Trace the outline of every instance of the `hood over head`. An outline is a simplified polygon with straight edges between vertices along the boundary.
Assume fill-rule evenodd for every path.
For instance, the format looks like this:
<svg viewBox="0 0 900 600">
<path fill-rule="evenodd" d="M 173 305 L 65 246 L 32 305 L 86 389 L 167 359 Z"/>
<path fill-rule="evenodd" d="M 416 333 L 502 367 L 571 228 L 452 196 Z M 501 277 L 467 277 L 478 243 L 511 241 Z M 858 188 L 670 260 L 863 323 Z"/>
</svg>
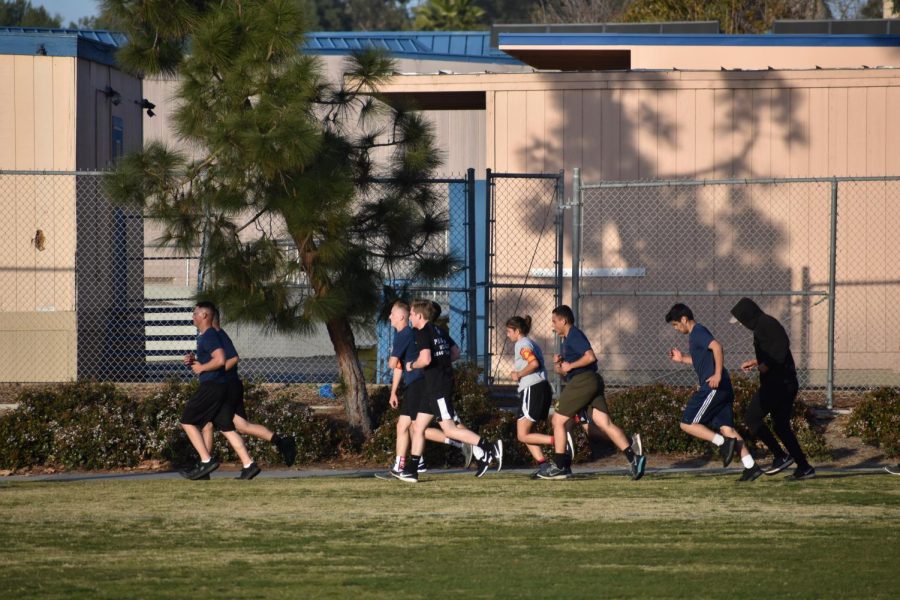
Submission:
<svg viewBox="0 0 900 600">
<path fill-rule="evenodd" d="M 730 311 L 736 321 L 740 323 L 750 330 L 755 330 L 763 313 L 760 307 L 750 298 L 742 297 Z"/>
</svg>

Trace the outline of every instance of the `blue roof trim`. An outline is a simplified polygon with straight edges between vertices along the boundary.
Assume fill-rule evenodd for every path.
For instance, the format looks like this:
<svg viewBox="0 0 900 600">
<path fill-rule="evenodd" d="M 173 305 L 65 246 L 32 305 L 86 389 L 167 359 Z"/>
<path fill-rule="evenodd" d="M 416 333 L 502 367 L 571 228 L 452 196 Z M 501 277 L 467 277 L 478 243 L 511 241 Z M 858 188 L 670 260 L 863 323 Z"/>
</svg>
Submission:
<svg viewBox="0 0 900 600">
<path fill-rule="evenodd" d="M 82 30 L 9 27 L 0 27 L 0 54 L 57 56 L 62 57 L 76 57 L 111 66 L 116 66 L 115 53 L 127 40 L 124 34 L 115 32 Z"/>
<path fill-rule="evenodd" d="M 518 60 L 497 49 L 490 46 L 490 32 L 316 32 L 307 35 L 304 50 L 312 54 L 343 54 L 364 48 L 383 48 L 398 57 L 418 59 L 451 60 L 472 62 L 523 64 Z"/>
<path fill-rule="evenodd" d="M 499 45 L 504 46 L 564 46 L 581 45 L 630 46 L 643 45 L 666 46 L 734 46 L 849 47 L 900 47 L 900 35 L 814 35 L 763 34 L 757 35 L 705 34 L 528 34 L 499 34 Z"/>
</svg>

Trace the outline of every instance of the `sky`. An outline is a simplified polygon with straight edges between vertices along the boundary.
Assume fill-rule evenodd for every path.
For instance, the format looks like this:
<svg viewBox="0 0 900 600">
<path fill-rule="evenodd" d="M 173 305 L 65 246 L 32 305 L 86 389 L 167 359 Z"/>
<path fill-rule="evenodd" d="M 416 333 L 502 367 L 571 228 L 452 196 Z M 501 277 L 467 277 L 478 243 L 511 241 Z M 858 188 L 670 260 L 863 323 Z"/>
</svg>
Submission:
<svg viewBox="0 0 900 600">
<path fill-rule="evenodd" d="M 31 0 L 34 7 L 42 6 L 52 15 L 60 14 L 63 18 L 62 23 L 65 28 L 71 22 L 75 22 L 80 18 L 86 16 L 92 16 L 98 13 L 96 0 Z"/>
</svg>

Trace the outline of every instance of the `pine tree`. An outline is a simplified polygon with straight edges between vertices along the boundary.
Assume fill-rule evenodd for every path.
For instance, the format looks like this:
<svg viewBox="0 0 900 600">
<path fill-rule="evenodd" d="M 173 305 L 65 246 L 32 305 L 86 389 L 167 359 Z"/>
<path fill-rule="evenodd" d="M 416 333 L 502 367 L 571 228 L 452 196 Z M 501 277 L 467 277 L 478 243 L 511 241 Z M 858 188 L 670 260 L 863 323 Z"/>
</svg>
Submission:
<svg viewBox="0 0 900 600">
<path fill-rule="evenodd" d="M 261 324 L 278 332 L 307 333 L 320 322 L 326 326 L 337 357 L 349 422 L 366 435 L 372 432 L 368 400 L 352 327 L 373 321 L 385 285 L 391 285 L 392 274 L 404 269 L 404 277 L 424 279 L 445 276 L 454 268 L 454 260 L 439 252 L 431 252 L 448 226 L 430 187 L 420 184 L 439 163 L 430 127 L 417 113 L 385 106 L 372 92 L 392 74 L 393 63 L 382 54 L 366 52 L 349 59 L 343 81 L 334 85 L 325 80 L 318 59 L 301 53 L 304 17 L 294 0 L 107 0 L 104 4 L 126 27 L 130 42 L 119 55 L 123 65 L 138 73 L 177 73 L 181 81 L 173 121 L 181 138 L 206 152 L 203 158 L 192 161 L 156 142 L 121 160 L 108 182 L 115 202 L 141 207 L 147 216 L 164 224 L 164 243 L 190 254 L 201 248 L 207 284 L 201 295 L 218 303 L 230 321 Z M 388 162 L 379 172 L 373 153 L 391 150 Z M 387 186 L 372 182 L 378 174 L 391 178 Z"/>
</svg>

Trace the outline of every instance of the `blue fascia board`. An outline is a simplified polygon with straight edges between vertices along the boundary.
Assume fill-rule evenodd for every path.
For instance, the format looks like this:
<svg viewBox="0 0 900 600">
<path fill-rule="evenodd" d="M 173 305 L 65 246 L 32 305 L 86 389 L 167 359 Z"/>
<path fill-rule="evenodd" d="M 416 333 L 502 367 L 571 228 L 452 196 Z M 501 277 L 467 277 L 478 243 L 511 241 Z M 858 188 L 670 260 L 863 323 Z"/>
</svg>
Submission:
<svg viewBox="0 0 900 600">
<path fill-rule="evenodd" d="M 111 66 L 116 66 L 115 56 L 116 47 L 95 39 L 84 37 L 72 32 L 47 33 L 13 32 L 0 31 L 0 54 L 61 57 L 75 57 Z"/>
<path fill-rule="evenodd" d="M 391 56 L 395 58 L 404 58 L 416 60 L 440 62 L 449 61 L 471 63 L 496 64 L 524 65 L 524 63 L 510 56 L 504 54 L 485 56 L 458 55 L 452 54 L 436 54 L 430 53 L 426 54 L 415 52 L 391 52 Z M 349 49 L 333 49 L 305 48 L 303 52 L 313 55 L 326 55 L 330 56 L 351 54 Z"/>
<path fill-rule="evenodd" d="M 589 46 L 638 46 L 642 45 L 663 46 L 754 46 L 819 47 L 900 47 L 900 35 L 830 35 L 812 34 L 808 35 L 764 34 L 589 34 L 568 33 L 564 34 L 540 34 L 511 33 L 499 35 L 499 46 Z"/>
</svg>

